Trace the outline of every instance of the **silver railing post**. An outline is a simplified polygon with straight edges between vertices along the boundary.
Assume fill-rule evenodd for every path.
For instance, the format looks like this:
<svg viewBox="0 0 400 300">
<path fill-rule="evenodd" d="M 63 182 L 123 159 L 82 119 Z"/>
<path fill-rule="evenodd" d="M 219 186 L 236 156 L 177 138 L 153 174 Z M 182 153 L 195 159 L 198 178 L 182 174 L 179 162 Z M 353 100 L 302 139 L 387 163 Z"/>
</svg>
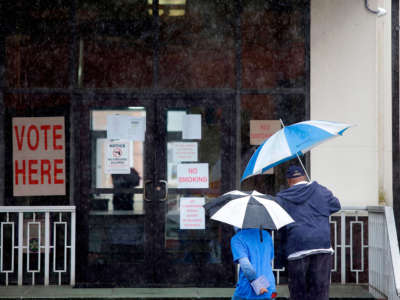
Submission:
<svg viewBox="0 0 400 300">
<path fill-rule="evenodd" d="M 51 213 L 47 212 L 45 214 L 45 274 L 44 285 L 47 286 L 49 285 L 49 271 L 50 251 L 50 214 Z"/>
<path fill-rule="evenodd" d="M 346 282 L 346 221 L 346 216 L 344 211 L 341 211 L 340 215 L 341 217 L 341 264 L 341 284 L 345 284 Z"/>
<path fill-rule="evenodd" d="M 76 250 L 75 252 L 76 236 L 76 213 L 75 211 L 71 213 L 71 257 L 70 276 L 70 285 L 73 286 L 75 285 L 75 256 Z"/>
<path fill-rule="evenodd" d="M 23 212 L 19 212 L 18 215 L 18 284 L 19 286 L 23 284 Z"/>
</svg>

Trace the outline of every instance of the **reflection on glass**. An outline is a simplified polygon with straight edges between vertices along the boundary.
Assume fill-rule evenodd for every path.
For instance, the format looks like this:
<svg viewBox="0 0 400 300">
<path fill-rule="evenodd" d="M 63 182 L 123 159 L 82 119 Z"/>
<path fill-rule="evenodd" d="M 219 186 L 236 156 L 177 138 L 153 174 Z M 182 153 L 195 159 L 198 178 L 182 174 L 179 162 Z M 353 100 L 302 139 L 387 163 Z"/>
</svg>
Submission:
<svg viewBox="0 0 400 300">
<path fill-rule="evenodd" d="M 79 65 L 78 69 L 82 70 L 80 81 L 84 87 L 129 87 L 142 88 L 151 86 L 152 82 L 153 63 L 152 36 L 152 17 L 148 14 L 146 1 L 139 0 L 103 1 L 79 0 L 77 16 L 81 40 L 80 39 Z"/>
<path fill-rule="evenodd" d="M 114 280 L 107 275 L 120 273 L 121 263 L 125 267 L 130 264 L 144 262 L 144 245 L 145 241 L 144 232 L 144 226 L 146 214 L 142 192 L 136 192 L 143 186 L 144 162 L 144 142 L 138 141 L 125 141 L 129 146 L 128 156 L 131 163 L 126 174 L 110 174 L 106 172 L 106 159 L 107 153 L 105 148 L 107 141 L 107 117 L 112 115 L 136 117 L 146 117 L 145 107 L 130 107 L 125 110 L 95 110 L 91 112 L 92 154 L 93 172 L 92 176 L 93 180 L 92 187 L 95 191 L 92 195 L 89 219 L 89 267 L 91 271 L 89 277 L 93 277 L 93 281 L 99 280 L 99 274 L 104 274 L 103 281 Z M 96 193 L 97 189 L 109 189 L 109 192 L 100 191 Z M 126 127 L 119 130 L 128 130 Z"/>
<path fill-rule="evenodd" d="M 222 88 L 234 86 L 234 68 L 235 64 L 234 55 L 235 46 L 234 39 L 234 1 L 200 0 L 202 1 L 190 1 L 177 5 L 171 5 L 172 1 L 159 2 L 160 24 L 160 86 L 171 88 Z"/>
<path fill-rule="evenodd" d="M 96 185 L 95 183 L 96 188 L 113 188 L 111 174 L 106 174 L 105 169 L 105 150 L 104 146 L 106 141 L 107 119 L 107 115 L 116 115 L 136 117 L 146 117 L 146 110 L 142 107 L 129 107 L 129 110 L 96 110 L 92 112 L 91 125 L 93 132 L 97 132 L 102 134 L 103 138 L 100 137 L 96 139 Z M 144 143 L 139 141 L 129 141 L 130 145 L 129 152 L 130 150 L 131 163 L 130 167 L 134 167 L 141 179 L 137 187 L 142 187 L 143 182 L 144 150 Z"/>
<path fill-rule="evenodd" d="M 137 261 L 144 258 L 144 221 L 141 216 L 132 217 L 131 215 L 120 215 L 116 216 L 104 214 L 95 214 L 91 213 L 89 220 L 89 264 L 105 267 L 108 264 L 112 264 L 119 260 L 123 260 L 132 261 L 133 255 Z M 103 199 L 113 199 L 113 194 L 106 194 Z"/>
<path fill-rule="evenodd" d="M 286 1 L 284 4 L 279 1 L 270 1 L 250 0 L 248 1 L 243 1 L 243 11 L 241 15 L 242 57 L 242 84 L 243 88 L 297 87 L 304 87 L 306 72 L 305 67 L 305 17 L 306 9 L 304 5 L 304 1 Z"/>
<path fill-rule="evenodd" d="M 130 169 L 124 174 L 111 174 L 106 171 L 106 156 L 108 155 L 105 148 L 107 141 L 107 116 L 115 115 L 119 116 L 142 117 L 146 118 L 146 110 L 142 107 L 129 107 L 129 110 L 94 110 L 91 114 L 91 126 L 95 153 L 91 153 L 95 159 L 91 161 L 95 162 L 95 176 L 92 176 L 94 183 L 94 187 L 98 189 L 114 189 L 114 194 L 104 194 L 100 193 L 94 194 L 91 205 L 93 214 L 114 214 L 117 212 L 120 214 L 144 214 L 143 195 L 140 193 L 134 193 L 133 189 L 143 187 L 144 165 L 144 142 L 140 141 L 127 141 L 129 146 Z M 129 130 L 125 128 L 120 130 Z"/>
<path fill-rule="evenodd" d="M 165 14 L 166 16 L 173 17 L 180 17 L 185 15 L 185 8 L 186 0 L 159 0 L 158 4 L 159 4 L 158 12 L 159 16 L 163 16 Z M 150 8 L 148 10 L 150 15 L 154 14 L 153 13 L 152 7 L 153 3 L 153 1 L 151 0 L 146 1 L 148 2 Z"/>
<path fill-rule="evenodd" d="M 212 190 L 220 187 L 221 177 L 221 126 L 220 122 L 221 114 L 221 108 L 216 108 L 192 107 L 191 109 L 183 110 L 169 110 L 167 114 L 168 133 L 167 152 L 167 175 L 169 188 L 178 188 L 177 175 L 177 165 L 183 163 L 208 163 L 209 169 L 209 186 Z M 183 139 L 182 116 L 186 114 L 196 114 L 201 115 L 201 139 Z"/>
<path fill-rule="evenodd" d="M 286 124 L 290 124 L 304 120 L 305 116 L 305 99 L 303 95 L 243 95 L 241 99 L 241 174 L 242 174 L 248 162 L 258 146 L 250 144 L 250 120 L 277 120 L 281 119 Z M 259 175 L 251 177 L 241 183 L 241 190 L 256 190 L 262 193 L 275 194 L 281 190 L 286 184 L 285 173 L 286 163 L 283 163 L 264 175 Z"/>
<path fill-rule="evenodd" d="M 170 109 L 167 113 L 168 128 L 167 135 L 167 161 L 168 167 L 167 174 L 169 191 L 165 219 L 165 249 L 169 260 L 173 262 L 177 267 L 182 264 L 194 272 L 203 273 L 206 265 L 221 263 L 221 225 L 206 218 L 204 214 L 204 208 L 200 213 L 194 206 L 192 213 L 198 218 L 205 217 L 205 228 L 191 229 L 181 229 L 180 219 L 183 213 L 180 203 L 182 198 L 193 197 L 206 200 L 215 197 L 221 193 L 221 158 L 222 154 L 221 107 L 192 107 L 184 109 Z M 209 188 L 202 193 L 195 189 L 191 192 L 180 193 L 178 188 L 177 173 L 177 165 L 186 163 L 208 163 Z M 183 139 L 182 116 L 186 114 L 196 114 L 201 115 L 201 139 L 193 139 L 189 140 Z"/>
<path fill-rule="evenodd" d="M 70 6 L 69 1 L 30 1 L 16 0 L 14 1 L 7 1 L 7 4 L 2 5 L 2 22 L 7 29 L 11 34 L 7 36 L 5 42 L 6 60 L 5 58 L 6 70 L 6 81 L 10 87 L 22 88 L 33 87 L 68 87 L 69 57 L 69 52 L 71 40 L 70 16 L 69 12 Z"/>
<path fill-rule="evenodd" d="M 170 259 L 177 264 L 192 264 L 196 265 L 221 263 L 221 238 L 218 234 L 218 229 L 220 225 L 215 222 L 210 221 L 206 219 L 206 229 L 193 229 L 189 230 L 181 229 L 180 222 L 180 217 L 182 213 L 180 205 L 180 200 L 183 196 L 179 193 L 174 195 L 170 195 L 167 204 L 167 211 L 165 221 L 165 249 L 169 259 Z M 196 197 L 194 194 L 190 197 Z"/>
</svg>

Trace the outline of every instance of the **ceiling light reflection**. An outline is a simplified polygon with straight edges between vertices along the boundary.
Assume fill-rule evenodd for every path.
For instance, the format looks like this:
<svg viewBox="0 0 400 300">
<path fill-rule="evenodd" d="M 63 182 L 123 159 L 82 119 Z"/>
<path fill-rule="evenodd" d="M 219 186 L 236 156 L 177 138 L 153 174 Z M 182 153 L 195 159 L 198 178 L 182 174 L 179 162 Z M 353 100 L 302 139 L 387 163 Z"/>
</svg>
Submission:
<svg viewBox="0 0 400 300">
<path fill-rule="evenodd" d="M 169 12 L 169 16 L 177 17 L 180 16 L 184 16 L 185 12 L 185 10 L 183 9 L 170 9 Z"/>
<path fill-rule="evenodd" d="M 184 5 L 186 4 L 186 0 L 159 0 L 159 5 Z M 153 0 L 148 0 L 148 4 L 150 5 L 153 4 Z"/>
</svg>

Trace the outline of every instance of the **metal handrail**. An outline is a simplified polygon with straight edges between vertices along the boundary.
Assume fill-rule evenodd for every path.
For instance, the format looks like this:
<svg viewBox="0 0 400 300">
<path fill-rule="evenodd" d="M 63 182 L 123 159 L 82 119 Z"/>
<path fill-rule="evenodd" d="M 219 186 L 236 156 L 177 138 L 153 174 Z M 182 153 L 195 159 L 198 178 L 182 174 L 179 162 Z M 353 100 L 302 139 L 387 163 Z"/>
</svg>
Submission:
<svg viewBox="0 0 400 300">
<path fill-rule="evenodd" d="M 368 213 L 373 213 L 384 214 L 384 224 L 386 228 L 388 248 L 388 253 L 390 256 L 391 262 L 390 266 L 391 270 L 389 270 L 393 275 L 394 286 L 395 292 L 398 298 L 400 295 L 400 256 L 398 240 L 396 229 L 395 221 L 393 212 L 393 208 L 388 206 L 368 206 Z M 388 293 L 392 293 L 390 291 L 386 291 Z M 375 289 L 377 287 L 371 286 Z M 385 291 L 378 291 L 382 293 Z"/>
<path fill-rule="evenodd" d="M 353 269 L 353 260 L 352 251 L 349 260 L 346 256 L 347 249 L 352 249 L 353 237 L 351 224 L 349 229 L 350 239 L 347 243 L 346 239 L 346 217 L 355 215 L 356 217 L 355 223 L 359 223 L 357 216 L 362 217 L 364 213 L 367 215 L 367 206 L 342 206 L 340 210 L 332 215 L 331 217 L 339 217 L 340 236 L 335 236 L 335 240 L 333 246 L 335 253 L 335 258 L 334 267 L 333 271 L 338 272 L 337 268 L 336 270 L 338 259 L 337 260 L 338 251 L 336 250 L 340 249 L 340 280 L 342 284 L 347 284 L 347 265 L 350 269 L 350 272 L 354 272 L 356 276 L 356 283 L 359 284 L 359 273 L 364 272 L 364 266 L 363 261 L 364 253 L 364 249 L 368 248 L 368 244 L 364 244 L 363 238 L 361 244 L 361 269 Z M 361 224 L 361 230 L 363 230 L 363 224 Z M 332 224 L 336 223 L 330 221 Z M 337 239 L 341 241 L 338 243 Z"/>
<path fill-rule="evenodd" d="M 20 212 L 75 212 L 76 208 L 75 206 L 0 206 L 0 213 L 9 212 L 13 213 Z"/>
<path fill-rule="evenodd" d="M 392 258 L 392 262 L 394 278 L 395 285 L 397 296 L 400 296 L 400 258 L 399 247 L 396 230 L 394 215 L 392 207 L 385 207 L 386 225 L 387 225 L 389 240 L 390 249 L 390 253 Z"/>
<path fill-rule="evenodd" d="M 50 276 L 50 256 L 53 252 L 53 272 L 58 274 L 58 284 L 61 285 L 61 274 L 67 272 L 66 264 L 67 258 L 66 251 L 69 250 L 69 259 L 70 285 L 75 286 L 75 259 L 76 237 L 76 206 L 0 206 L 0 214 L 6 214 L 6 221 L 1 221 L 0 236 L 0 273 L 5 273 L 5 285 L 9 285 L 9 274 L 14 273 L 14 265 L 17 265 L 17 269 L 18 285 L 23 285 L 24 265 L 32 277 L 32 285 L 35 285 L 35 274 L 41 272 L 40 267 L 40 261 L 38 269 L 29 270 L 29 246 L 27 241 L 30 236 L 29 234 L 30 224 L 38 224 L 39 230 L 39 249 L 44 251 L 44 285 L 48 287 Z M 56 225 L 65 227 L 65 232 L 69 232 L 70 239 L 68 244 L 66 236 L 64 238 L 64 269 L 55 269 L 56 249 L 54 244 L 57 236 L 55 230 Z M 12 232 L 12 250 L 11 269 L 3 270 L 3 225 L 7 225 L 11 226 Z M 24 213 L 33 213 L 33 221 L 28 222 L 26 234 L 24 234 Z M 36 219 L 36 213 L 44 213 L 44 220 L 43 229 L 41 227 L 41 221 Z M 68 225 L 66 221 L 62 221 L 62 214 L 69 213 L 70 219 Z M 57 213 L 59 217 L 59 221 L 51 221 L 51 214 Z M 41 244 L 40 239 L 42 229 L 44 233 L 44 243 Z M 24 262 L 24 251 L 27 251 L 27 266 Z M 51 224 L 53 227 L 53 241 L 51 242 L 50 234 L 51 230 Z M 10 221 L 10 214 L 16 214 L 17 218 Z M 17 228 L 17 238 L 14 240 L 14 228 Z M 14 251 L 17 250 L 17 262 L 14 261 Z M 40 250 L 39 251 L 39 260 L 40 258 Z"/>
</svg>

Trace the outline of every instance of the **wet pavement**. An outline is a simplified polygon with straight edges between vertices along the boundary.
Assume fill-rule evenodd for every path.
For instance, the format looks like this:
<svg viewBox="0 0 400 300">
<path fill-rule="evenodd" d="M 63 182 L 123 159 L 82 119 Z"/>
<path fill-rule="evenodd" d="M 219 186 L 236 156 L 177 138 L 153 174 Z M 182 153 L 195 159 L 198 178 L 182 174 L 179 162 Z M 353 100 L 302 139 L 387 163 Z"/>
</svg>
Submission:
<svg viewBox="0 0 400 300">
<path fill-rule="evenodd" d="M 233 288 L 200 288 L 196 287 L 178 288 L 74 288 L 67 286 L 52 286 L 48 287 L 38 286 L 24 286 L 20 287 L 14 286 L 0 287 L 0 299 L 8 299 L 12 300 L 21 299 L 89 299 L 93 300 L 102 299 L 167 299 L 204 299 L 230 299 L 234 290 Z M 368 285 L 341 285 L 332 285 L 330 295 L 330 299 L 375 299 L 368 291 Z M 287 285 L 280 285 L 278 288 L 278 299 L 288 299 L 289 294 Z"/>
</svg>

